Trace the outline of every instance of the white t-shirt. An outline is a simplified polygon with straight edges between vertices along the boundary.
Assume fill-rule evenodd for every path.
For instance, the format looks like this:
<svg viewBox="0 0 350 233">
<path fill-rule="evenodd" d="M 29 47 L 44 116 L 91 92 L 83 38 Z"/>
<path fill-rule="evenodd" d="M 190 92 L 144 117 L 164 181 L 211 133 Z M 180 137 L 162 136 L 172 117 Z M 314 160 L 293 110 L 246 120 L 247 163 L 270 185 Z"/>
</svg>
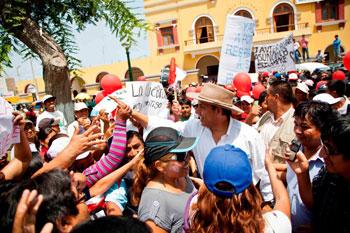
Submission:
<svg viewBox="0 0 350 233">
<path fill-rule="evenodd" d="M 265 233 L 290 233 L 292 232 L 292 228 L 290 219 L 282 212 L 278 210 L 274 210 L 263 214 L 263 218 L 265 219 Z"/>
<path fill-rule="evenodd" d="M 300 46 L 301 45 L 297 42 L 295 42 L 293 46 L 294 47 L 294 51 L 298 50 Z"/>
<path fill-rule="evenodd" d="M 78 121 L 73 121 L 69 126 L 68 124 L 67 133 L 67 134 L 69 137 L 70 138 L 72 137 L 75 131 L 75 128 L 79 127 L 79 125 Z"/>
<path fill-rule="evenodd" d="M 52 118 L 56 120 L 56 119 L 60 120 L 59 124 L 60 126 L 60 130 L 62 133 L 66 133 L 67 131 L 67 122 L 62 112 L 61 112 L 57 110 L 53 112 L 51 112 L 45 111 L 40 114 L 37 118 L 36 130 L 39 131 L 38 125 L 41 120 L 47 118 Z"/>
</svg>

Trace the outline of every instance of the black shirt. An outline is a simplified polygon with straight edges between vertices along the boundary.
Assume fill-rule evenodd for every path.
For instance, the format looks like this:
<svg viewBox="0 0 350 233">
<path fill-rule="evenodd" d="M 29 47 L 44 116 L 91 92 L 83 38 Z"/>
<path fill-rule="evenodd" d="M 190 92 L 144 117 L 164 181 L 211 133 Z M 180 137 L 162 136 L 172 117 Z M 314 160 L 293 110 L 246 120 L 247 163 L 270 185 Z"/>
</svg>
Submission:
<svg viewBox="0 0 350 233">
<path fill-rule="evenodd" d="M 313 200 L 313 220 L 316 232 L 335 232 L 339 233 L 344 232 L 350 232 L 350 184 L 342 177 L 328 172 L 324 166 L 313 180 L 312 184 Z"/>
</svg>

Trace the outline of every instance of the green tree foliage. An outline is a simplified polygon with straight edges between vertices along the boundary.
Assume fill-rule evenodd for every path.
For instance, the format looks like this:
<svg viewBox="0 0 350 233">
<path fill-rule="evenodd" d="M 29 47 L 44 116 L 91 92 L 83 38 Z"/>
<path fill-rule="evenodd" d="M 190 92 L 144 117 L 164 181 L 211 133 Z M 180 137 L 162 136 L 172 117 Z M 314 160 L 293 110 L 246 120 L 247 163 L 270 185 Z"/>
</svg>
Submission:
<svg viewBox="0 0 350 233">
<path fill-rule="evenodd" d="M 6 66 L 11 66 L 11 61 L 9 55 L 12 49 L 24 58 L 34 57 L 38 58 L 40 54 L 27 46 L 26 41 L 21 41 L 17 33 L 24 31 L 24 26 L 23 22 L 27 19 L 31 19 L 41 28 L 42 32 L 46 32 L 61 48 L 67 60 L 69 68 L 72 69 L 80 65 L 80 61 L 74 57 L 78 49 L 74 41 L 73 30 L 82 31 L 87 24 L 94 24 L 100 21 L 104 21 L 112 31 L 120 40 L 124 47 L 129 48 L 135 41 L 134 37 L 141 33 L 142 30 L 147 30 L 148 26 L 144 21 L 132 13 L 131 9 L 126 6 L 125 1 L 117 0 L 0 0 L 0 72 Z"/>
</svg>

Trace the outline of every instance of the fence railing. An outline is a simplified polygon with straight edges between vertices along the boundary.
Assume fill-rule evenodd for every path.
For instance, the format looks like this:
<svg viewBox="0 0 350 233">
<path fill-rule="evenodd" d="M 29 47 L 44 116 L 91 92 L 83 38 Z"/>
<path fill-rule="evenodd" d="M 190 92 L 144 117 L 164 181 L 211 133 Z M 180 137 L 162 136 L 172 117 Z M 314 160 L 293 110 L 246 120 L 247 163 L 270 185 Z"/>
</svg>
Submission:
<svg viewBox="0 0 350 233">
<path fill-rule="evenodd" d="M 201 44 L 210 43 L 218 41 L 222 41 L 223 39 L 223 35 L 215 35 L 217 36 L 205 37 L 188 40 L 183 41 L 185 42 L 185 46 L 196 44 Z"/>
<path fill-rule="evenodd" d="M 292 31 L 302 29 L 309 28 L 309 23 L 301 23 L 297 24 L 294 24 L 282 25 L 274 27 L 274 31 L 272 33 L 274 33 L 286 31 Z M 258 29 L 256 30 L 256 34 L 262 34 L 271 33 L 271 28 L 270 27 L 268 28 L 264 28 Z M 278 29 L 283 29 L 285 28 L 286 30 L 281 31 Z"/>
<path fill-rule="evenodd" d="M 276 27 L 273 32 L 271 32 L 271 28 L 264 28 L 256 29 L 256 35 L 263 34 L 272 33 L 274 33 L 283 32 L 276 29 L 280 29 L 284 28 L 288 29 L 284 31 L 291 31 L 298 30 L 302 29 L 309 28 L 309 23 L 297 23 L 299 24 L 295 24 L 281 25 Z M 187 46 L 195 44 L 202 44 L 215 42 L 219 42 L 223 40 L 224 35 L 215 35 L 217 36 L 208 37 L 204 37 L 196 39 L 186 40 L 184 42 L 186 47 Z"/>
</svg>

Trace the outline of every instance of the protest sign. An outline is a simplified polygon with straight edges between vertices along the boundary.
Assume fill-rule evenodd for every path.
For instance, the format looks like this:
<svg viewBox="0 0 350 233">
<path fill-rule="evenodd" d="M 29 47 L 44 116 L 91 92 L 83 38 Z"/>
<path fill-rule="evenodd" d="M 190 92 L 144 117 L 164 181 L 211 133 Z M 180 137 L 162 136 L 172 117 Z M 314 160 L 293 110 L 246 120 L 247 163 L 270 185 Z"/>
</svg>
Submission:
<svg viewBox="0 0 350 233">
<path fill-rule="evenodd" d="M 295 3 L 296 4 L 302 4 L 316 2 L 325 1 L 323 0 L 296 0 Z"/>
<path fill-rule="evenodd" d="M 253 37 L 255 29 L 255 21 L 245 17 L 228 15 L 227 18 L 221 52 L 219 67 L 218 78 L 218 83 L 223 85 L 231 83 L 233 78 L 237 72 L 248 72 L 250 67 L 251 55 L 253 41 Z"/>
<path fill-rule="evenodd" d="M 166 117 L 168 100 L 167 99 L 166 94 L 161 84 L 156 82 L 150 82 L 137 81 L 133 82 L 127 82 L 125 88 L 119 90 L 111 94 L 127 104 L 134 110 L 142 113 L 146 115 L 156 115 L 162 117 Z M 95 106 L 93 111 L 97 111 L 104 109 L 109 113 L 115 109 L 117 105 L 113 100 L 106 96 L 99 104 Z"/>
<path fill-rule="evenodd" d="M 283 39 L 278 42 L 273 44 L 259 45 L 254 47 L 254 51 L 255 63 L 256 72 L 266 72 L 264 71 L 271 72 L 275 71 L 282 72 L 286 72 L 291 70 L 295 70 L 295 64 L 293 59 L 294 55 L 293 48 L 293 36 L 291 33 L 289 36 Z"/>
<path fill-rule="evenodd" d="M 4 98 L 0 97 L 0 157 L 4 155 L 12 144 L 15 144 L 20 142 L 20 129 L 18 125 L 14 126 L 13 124 L 13 120 L 14 116 L 12 115 L 13 109 L 12 107 Z"/>
</svg>

